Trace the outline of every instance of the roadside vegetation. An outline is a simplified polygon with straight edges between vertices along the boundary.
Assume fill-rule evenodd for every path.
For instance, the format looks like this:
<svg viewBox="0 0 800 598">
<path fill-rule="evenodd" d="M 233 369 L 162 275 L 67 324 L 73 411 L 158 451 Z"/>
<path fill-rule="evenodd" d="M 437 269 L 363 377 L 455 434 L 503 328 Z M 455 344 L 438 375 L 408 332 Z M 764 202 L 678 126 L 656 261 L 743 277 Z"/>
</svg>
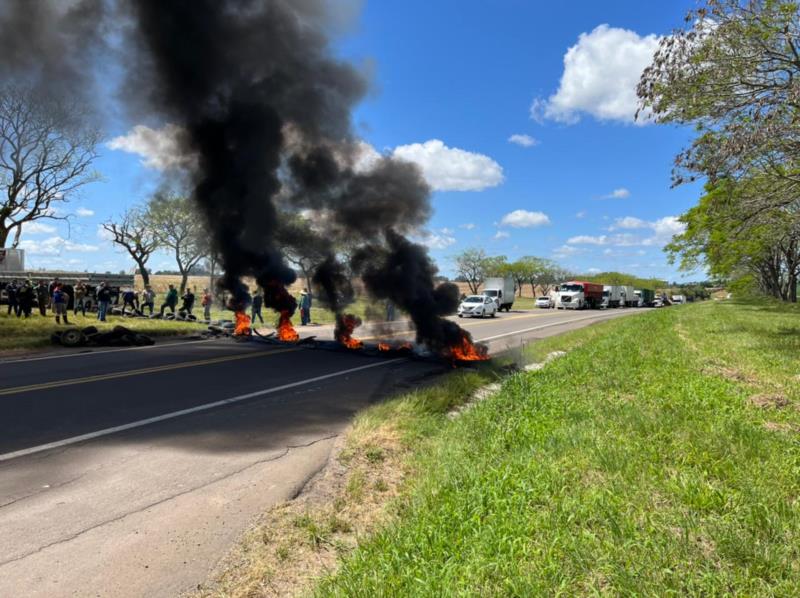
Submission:
<svg viewBox="0 0 800 598">
<path fill-rule="evenodd" d="M 271 511 L 248 535 L 218 580 L 200 592 L 201 596 L 267 596 L 311 594 L 320 596 L 575 595 L 721 595 L 796 595 L 800 590 L 799 510 L 800 417 L 800 308 L 782 303 L 717 301 L 669 308 L 601 324 L 534 343 L 514 362 L 539 361 L 559 350 L 567 353 L 538 370 L 511 373 L 503 363 L 492 369 L 455 372 L 443 382 L 376 405 L 359 414 L 327 476 L 329 483 Z"/>
<path fill-rule="evenodd" d="M 536 352 L 567 348 L 570 353 L 539 371 L 512 375 L 498 392 L 440 430 L 430 432 L 415 414 L 405 417 L 389 404 L 361 417 L 379 428 L 381 420 L 407 430 L 406 436 L 417 448 L 411 467 L 414 472 L 406 494 L 391 508 L 390 523 L 345 559 L 339 572 L 321 583 L 317 595 L 449 595 L 468 593 L 484 595 L 621 594 L 703 594 L 796 595 L 800 590 L 799 512 L 800 410 L 800 311 L 780 304 L 709 302 L 611 322 L 543 342 Z"/>
</svg>

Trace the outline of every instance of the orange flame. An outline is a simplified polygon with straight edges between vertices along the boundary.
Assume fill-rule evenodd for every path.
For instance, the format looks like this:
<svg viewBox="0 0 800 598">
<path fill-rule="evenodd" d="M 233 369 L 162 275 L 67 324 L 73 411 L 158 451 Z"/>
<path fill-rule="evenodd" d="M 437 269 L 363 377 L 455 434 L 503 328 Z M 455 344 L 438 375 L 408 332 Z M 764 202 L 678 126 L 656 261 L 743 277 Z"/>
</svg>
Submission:
<svg viewBox="0 0 800 598">
<path fill-rule="evenodd" d="M 292 325 L 289 312 L 287 311 L 281 311 L 279 322 L 277 328 L 277 336 L 281 341 L 292 342 L 298 341 L 300 337 Z"/>
<path fill-rule="evenodd" d="M 355 328 L 361 325 L 361 320 L 357 316 L 350 314 L 346 314 L 341 316 L 337 317 L 337 324 L 335 332 L 336 340 L 349 349 L 361 349 L 363 346 L 363 342 L 351 336 Z"/>
<path fill-rule="evenodd" d="M 411 350 L 413 347 L 412 343 L 408 342 L 396 342 L 392 344 L 384 342 L 380 342 L 377 347 L 381 351 L 398 351 Z"/>
<path fill-rule="evenodd" d="M 251 329 L 251 319 L 245 312 L 241 311 L 235 312 L 236 321 L 236 325 L 234 331 L 234 336 L 250 336 L 252 332 Z"/>
<path fill-rule="evenodd" d="M 378 343 L 378 349 L 381 351 L 389 351 L 391 350 L 391 346 L 389 344 L 385 343 Z"/>
<path fill-rule="evenodd" d="M 485 346 L 473 344 L 466 332 L 462 333 L 461 343 L 450 348 L 451 356 L 458 361 L 484 361 L 489 359 L 488 351 Z"/>
</svg>

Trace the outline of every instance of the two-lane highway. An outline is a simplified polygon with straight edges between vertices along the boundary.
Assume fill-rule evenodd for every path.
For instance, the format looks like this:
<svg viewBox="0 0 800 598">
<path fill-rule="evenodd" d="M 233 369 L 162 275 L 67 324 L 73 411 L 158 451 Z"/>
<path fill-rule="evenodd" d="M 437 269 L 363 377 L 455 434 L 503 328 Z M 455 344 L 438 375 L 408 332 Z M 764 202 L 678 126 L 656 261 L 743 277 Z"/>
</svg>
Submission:
<svg viewBox="0 0 800 598">
<path fill-rule="evenodd" d="M 356 411 L 384 397 L 418 385 L 450 369 L 446 364 L 402 358 L 371 357 L 354 352 L 342 352 L 221 340 L 176 342 L 147 348 L 52 355 L 0 363 L 0 596 L 174 596 L 201 583 L 235 539 L 264 508 L 293 496 L 327 461 L 334 438 L 343 431 Z M 505 313 L 493 319 L 458 321 L 477 338 L 488 341 L 493 352 L 533 339 L 640 311 L 572 312 L 542 311 Z M 329 335 L 331 330 L 310 328 L 308 334 Z"/>
</svg>

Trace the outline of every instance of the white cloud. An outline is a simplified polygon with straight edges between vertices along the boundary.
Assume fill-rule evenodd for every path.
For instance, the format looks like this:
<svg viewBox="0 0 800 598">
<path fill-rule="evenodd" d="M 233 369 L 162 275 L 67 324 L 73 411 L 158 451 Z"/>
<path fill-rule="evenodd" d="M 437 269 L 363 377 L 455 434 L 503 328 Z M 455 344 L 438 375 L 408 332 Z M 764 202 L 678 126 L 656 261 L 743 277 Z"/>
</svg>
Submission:
<svg viewBox="0 0 800 598">
<path fill-rule="evenodd" d="M 82 217 L 89 217 L 94 216 L 95 212 L 92 210 L 87 208 L 81 207 L 76 210 L 76 212 L 77 216 Z"/>
<path fill-rule="evenodd" d="M 641 36 L 633 31 L 602 24 L 589 33 L 581 33 L 576 45 L 570 47 L 564 57 L 564 69 L 558 90 L 546 100 L 535 99 L 531 107 L 531 116 L 536 120 L 548 119 L 570 124 L 578 122 L 582 113 L 589 114 L 600 120 L 610 120 L 643 124 L 647 119 L 633 120 L 638 104 L 636 89 L 641 73 L 651 62 L 660 40 L 656 35 Z"/>
<path fill-rule="evenodd" d="M 100 224 L 97 227 L 96 236 L 100 239 L 106 241 L 114 241 L 114 235 Z"/>
<path fill-rule="evenodd" d="M 196 160 L 195 155 L 187 154 L 184 149 L 184 138 L 186 134 L 183 128 L 173 124 L 168 124 L 159 129 L 154 129 L 144 125 L 136 125 L 125 135 L 113 138 L 105 145 L 113 150 L 119 150 L 138 155 L 142 157 L 142 164 L 147 167 L 159 170 L 166 170 L 176 168 L 184 168 L 193 166 Z"/>
<path fill-rule="evenodd" d="M 372 169 L 380 159 L 382 156 L 372 145 L 362 140 L 360 140 L 357 145 L 355 163 L 353 167 L 356 172 L 366 172 Z"/>
<path fill-rule="evenodd" d="M 500 224 L 506 226 L 510 226 L 516 228 L 531 228 L 550 224 L 550 220 L 548 216 L 541 212 L 535 212 L 519 209 L 511 212 L 502 217 Z"/>
<path fill-rule="evenodd" d="M 627 188 L 619 188 L 615 189 L 610 193 L 601 197 L 601 199 L 624 199 L 630 197 L 630 192 Z"/>
<path fill-rule="evenodd" d="M 439 229 L 439 232 L 445 235 L 450 235 L 454 234 L 455 231 L 452 229 L 446 227 L 444 228 Z"/>
<path fill-rule="evenodd" d="M 36 221 L 24 223 L 22 229 L 23 234 L 27 235 L 30 234 L 51 234 L 56 232 L 56 227 L 52 225 Z"/>
<path fill-rule="evenodd" d="M 526 134 L 513 134 L 508 138 L 508 142 L 524 147 L 531 147 L 539 144 L 538 140 Z"/>
<path fill-rule="evenodd" d="M 564 258 L 572 256 L 584 252 L 585 250 L 581 248 L 570 246 L 572 245 L 563 245 L 553 250 L 553 255 L 558 258 Z"/>
<path fill-rule="evenodd" d="M 499 240 L 511 237 L 509 233 L 505 231 L 497 231 L 493 238 L 493 239 L 498 240 Z"/>
<path fill-rule="evenodd" d="M 572 237 L 567 240 L 567 244 L 578 245 L 582 244 L 595 245 L 605 245 L 609 243 L 609 238 L 605 235 L 598 236 L 582 235 Z"/>
<path fill-rule="evenodd" d="M 467 230 L 472 230 L 476 228 L 476 225 L 473 223 L 466 223 L 459 225 L 459 227 L 460 228 Z"/>
<path fill-rule="evenodd" d="M 431 249 L 445 249 L 455 244 L 457 239 L 447 234 L 439 234 L 428 231 L 422 231 L 417 235 L 416 240 L 423 245 L 424 245 Z"/>
<path fill-rule="evenodd" d="M 86 244 L 80 244 L 55 236 L 42 241 L 25 240 L 21 241 L 19 247 L 23 249 L 28 253 L 32 255 L 60 256 L 63 252 L 78 253 L 84 253 L 95 252 L 99 250 L 98 246 Z"/>
<path fill-rule="evenodd" d="M 602 271 L 601 269 L 592 267 L 587 269 L 587 273 L 592 274 L 600 273 Z"/>
<path fill-rule="evenodd" d="M 433 139 L 425 142 L 399 146 L 393 150 L 393 156 L 419 165 L 427 182 L 435 191 L 477 191 L 499 185 L 504 179 L 502 167 L 488 156 L 446 146 L 441 140 Z"/>
<path fill-rule="evenodd" d="M 598 236 L 582 235 L 572 237 L 567 240 L 567 245 L 590 245 L 623 247 L 646 246 L 653 246 L 662 247 L 671 241 L 672 237 L 685 231 L 685 225 L 674 216 L 667 216 L 654 221 L 646 221 L 633 217 L 627 217 L 616 220 L 616 227 L 625 229 L 652 230 L 652 236 L 643 236 L 639 234 L 623 233 L 612 235 L 602 235 Z"/>
<path fill-rule="evenodd" d="M 575 217 L 578 219 L 582 219 L 586 217 L 587 213 L 587 211 L 585 210 L 581 210 L 575 214 Z"/>
</svg>

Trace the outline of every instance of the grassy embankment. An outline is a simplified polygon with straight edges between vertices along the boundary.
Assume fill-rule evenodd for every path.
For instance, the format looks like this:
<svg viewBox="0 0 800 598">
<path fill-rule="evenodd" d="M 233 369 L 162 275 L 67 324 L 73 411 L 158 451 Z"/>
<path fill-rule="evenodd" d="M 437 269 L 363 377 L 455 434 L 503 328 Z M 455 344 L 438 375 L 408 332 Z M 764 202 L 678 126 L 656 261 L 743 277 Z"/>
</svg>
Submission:
<svg viewBox="0 0 800 598">
<path fill-rule="evenodd" d="M 499 392 L 441 428 L 418 415 L 428 406 L 413 397 L 380 405 L 360 416 L 355 433 L 362 435 L 384 429 L 403 431 L 399 438 L 412 450 L 410 483 L 391 509 L 388 524 L 346 557 L 337 573 L 317 586 L 317 595 L 519 595 L 586 594 L 798 595 L 800 589 L 800 310 L 797 306 L 708 302 L 611 322 L 543 342 L 534 347 L 537 353 L 566 348 L 571 352 L 538 372 L 517 374 L 506 380 Z"/>
<path fill-rule="evenodd" d="M 800 410 L 800 307 L 783 305 L 708 302 L 608 322 L 535 343 L 528 352 L 537 360 L 558 349 L 569 353 L 537 372 L 511 375 L 500 388 L 453 420 L 450 414 L 499 371 L 457 372 L 442 383 L 376 405 L 358 415 L 337 462 L 347 470 L 330 472 L 337 484 L 272 510 L 249 533 L 216 583 L 198 593 L 203 596 L 282 596 L 310 592 L 320 596 L 419 595 L 721 595 L 797 595 L 800 590 L 800 500 Z"/>
</svg>

